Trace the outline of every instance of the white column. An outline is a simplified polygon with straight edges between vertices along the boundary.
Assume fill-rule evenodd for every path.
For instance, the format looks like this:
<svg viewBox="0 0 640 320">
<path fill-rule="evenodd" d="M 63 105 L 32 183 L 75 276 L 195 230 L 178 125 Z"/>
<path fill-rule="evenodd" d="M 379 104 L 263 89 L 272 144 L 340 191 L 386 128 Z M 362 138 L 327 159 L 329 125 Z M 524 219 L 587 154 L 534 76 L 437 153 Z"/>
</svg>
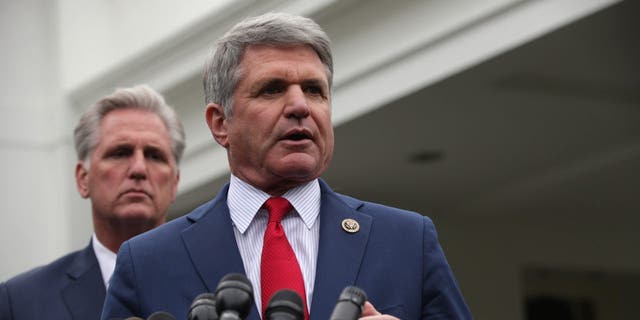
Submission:
<svg viewBox="0 0 640 320">
<path fill-rule="evenodd" d="M 0 53 L 0 158 L 0 253 L 2 259 L 0 266 L 0 281 L 38 265 L 48 262 L 71 249 L 70 219 L 79 214 L 67 211 L 70 194 L 69 178 L 74 169 L 68 166 L 70 129 L 67 125 L 67 108 L 63 102 L 58 80 L 59 70 L 55 8 L 56 1 L 44 0 L 0 1 L 0 39 L 2 46 Z"/>
</svg>

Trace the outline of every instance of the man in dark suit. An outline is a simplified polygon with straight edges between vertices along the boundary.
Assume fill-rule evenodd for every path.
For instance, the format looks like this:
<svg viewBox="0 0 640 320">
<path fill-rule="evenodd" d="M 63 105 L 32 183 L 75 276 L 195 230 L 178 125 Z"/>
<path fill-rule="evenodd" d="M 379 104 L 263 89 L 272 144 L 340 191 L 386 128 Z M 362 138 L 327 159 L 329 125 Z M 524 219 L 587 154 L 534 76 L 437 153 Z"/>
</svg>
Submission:
<svg viewBox="0 0 640 320">
<path fill-rule="evenodd" d="M 47 265 L 36 268 L 0 284 L 0 320 L 72 319 L 81 320 L 100 319 L 107 285 L 113 271 L 117 251 L 125 240 L 156 227 L 165 222 L 167 210 L 175 198 L 179 177 L 178 164 L 185 146 L 184 130 L 174 111 L 157 92 L 147 86 L 136 87 L 116 90 L 113 94 L 102 99 L 87 110 L 75 128 L 74 137 L 78 161 L 75 172 L 78 191 L 83 198 L 90 198 L 94 231 L 90 244 L 86 248 L 69 254 Z"/>
<path fill-rule="evenodd" d="M 246 319 L 264 318 L 265 307 L 275 289 L 290 288 L 298 292 L 304 302 L 305 318 L 324 320 L 328 319 L 342 289 L 352 284 L 364 290 L 369 298 L 361 315 L 370 319 L 471 319 L 470 314 L 438 242 L 434 227 L 430 219 L 419 214 L 359 200 L 333 192 L 319 177 L 331 161 L 334 143 L 330 104 L 333 65 L 328 36 L 310 19 L 286 14 L 270 13 L 240 22 L 220 39 L 205 68 L 206 121 L 216 142 L 226 148 L 231 172 L 230 181 L 214 199 L 182 217 L 124 243 L 119 253 L 115 272 L 107 296 L 102 319 L 135 316 L 145 317 L 156 311 L 168 311 L 179 319 L 186 318 L 190 304 L 199 293 L 215 291 L 220 278 L 230 273 L 244 273 L 253 285 L 255 302 Z"/>
</svg>

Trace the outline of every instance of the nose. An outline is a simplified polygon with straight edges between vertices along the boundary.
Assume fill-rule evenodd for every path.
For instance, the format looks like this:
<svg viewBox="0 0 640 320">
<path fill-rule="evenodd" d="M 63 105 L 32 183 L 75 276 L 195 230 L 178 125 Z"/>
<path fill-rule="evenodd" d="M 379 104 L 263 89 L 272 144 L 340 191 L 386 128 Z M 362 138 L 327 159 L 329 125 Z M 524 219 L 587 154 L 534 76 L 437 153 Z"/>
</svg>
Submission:
<svg viewBox="0 0 640 320">
<path fill-rule="evenodd" d="M 291 85 L 288 89 L 285 96 L 285 108 L 284 113 L 286 118 L 290 118 L 301 119 L 309 116 L 310 111 L 307 99 L 304 92 L 300 86 L 296 85 Z"/>
<path fill-rule="evenodd" d="M 129 170 L 129 178 L 136 180 L 144 180 L 147 176 L 146 159 L 142 150 L 136 150 L 132 156 L 130 165 Z"/>
</svg>

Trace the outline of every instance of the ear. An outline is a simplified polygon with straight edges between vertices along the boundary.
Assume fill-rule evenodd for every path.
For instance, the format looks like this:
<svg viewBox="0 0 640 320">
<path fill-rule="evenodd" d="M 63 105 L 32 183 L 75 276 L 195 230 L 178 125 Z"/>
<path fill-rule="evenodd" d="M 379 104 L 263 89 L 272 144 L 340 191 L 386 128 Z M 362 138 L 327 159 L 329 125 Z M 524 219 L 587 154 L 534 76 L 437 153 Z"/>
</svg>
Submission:
<svg viewBox="0 0 640 320">
<path fill-rule="evenodd" d="M 78 161 L 76 165 L 75 174 L 77 189 L 82 198 L 88 198 L 90 194 L 88 179 L 88 172 L 85 167 L 82 161 Z"/>
<path fill-rule="evenodd" d="M 209 103 L 206 108 L 205 114 L 207 125 L 208 125 L 213 136 L 217 143 L 226 148 L 227 148 L 229 144 L 228 139 L 228 133 L 227 120 L 224 113 L 223 107 L 217 104 L 213 103 Z"/>
<path fill-rule="evenodd" d="M 171 200 L 172 204 L 175 200 L 177 195 L 177 190 L 180 178 L 180 171 L 178 170 L 176 174 L 176 177 L 174 183 L 172 187 L 172 198 Z"/>
</svg>

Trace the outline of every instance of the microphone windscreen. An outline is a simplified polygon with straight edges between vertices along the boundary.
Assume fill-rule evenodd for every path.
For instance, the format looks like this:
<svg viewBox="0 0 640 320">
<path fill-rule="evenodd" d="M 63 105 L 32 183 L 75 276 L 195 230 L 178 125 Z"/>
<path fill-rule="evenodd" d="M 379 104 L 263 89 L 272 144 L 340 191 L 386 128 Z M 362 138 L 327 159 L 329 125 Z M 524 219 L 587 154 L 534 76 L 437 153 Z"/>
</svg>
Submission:
<svg viewBox="0 0 640 320">
<path fill-rule="evenodd" d="M 273 295 L 268 304 L 265 311 L 265 319 L 270 320 L 302 320 L 304 317 L 304 304 L 302 299 L 297 292 L 287 289 L 283 289 L 278 291 Z"/>
<path fill-rule="evenodd" d="M 242 319 L 246 318 L 251 308 L 253 301 L 253 289 L 251 283 L 247 277 L 238 273 L 232 273 L 224 276 L 219 283 L 216 290 L 216 309 L 218 314 L 222 319 L 226 312 L 236 313 Z"/>
<path fill-rule="evenodd" d="M 245 276 L 241 274 L 237 273 L 231 273 L 224 276 L 219 282 L 216 292 L 218 292 L 223 289 L 230 287 L 237 288 L 250 293 L 253 294 L 253 290 L 252 285 L 249 279 Z"/>
<path fill-rule="evenodd" d="M 359 318 L 363 307 L 367 299 L 366 293 L 362 290 L 354 286 L 349 286 L 344 289 L 340 295 L 335 307 L 331 315 L 330 320 L 354 320 Z"/>
<path fill-rule="evenodd" d="M 194 299 L 190 307 L 188 315 L 188 320 L 214 320 L 218 319 L 218 315 L 216 309 L 216 297 L 214 293 L 207 292 L 199 295 Z"/>
<path fill-rule="evenodd" d="M 174 316 L 167 312 L 162 311 L 158 311 L 151 314 L 147 319 L 148 320 L 176 320 L 176 318 Z"/>
</svg>

